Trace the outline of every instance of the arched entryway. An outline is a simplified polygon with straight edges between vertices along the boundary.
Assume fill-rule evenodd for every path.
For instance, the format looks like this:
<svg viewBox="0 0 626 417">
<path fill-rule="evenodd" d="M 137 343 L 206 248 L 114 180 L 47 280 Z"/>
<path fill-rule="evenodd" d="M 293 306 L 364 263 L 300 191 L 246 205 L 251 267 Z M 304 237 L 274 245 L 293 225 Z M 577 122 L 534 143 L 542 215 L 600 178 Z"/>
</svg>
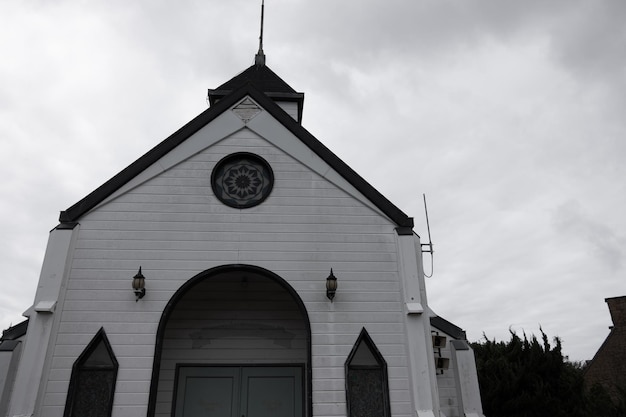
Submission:
<svg viewBox="0 0 626 417">
<path fill-rule="evenodd" d="M 149 416 L 194 417 L 202 408 L 217 410 L 226 417 L 279 415 L 311 416 L 311 335 L 309 318 L 303 302 L 293 288 L 281 277 L 263 268 L 247 265 L 227 265 L 205 271 L 192 278 L 176 292 L 166 307 L 158 327 L 148 412 Z"/>
</svg>

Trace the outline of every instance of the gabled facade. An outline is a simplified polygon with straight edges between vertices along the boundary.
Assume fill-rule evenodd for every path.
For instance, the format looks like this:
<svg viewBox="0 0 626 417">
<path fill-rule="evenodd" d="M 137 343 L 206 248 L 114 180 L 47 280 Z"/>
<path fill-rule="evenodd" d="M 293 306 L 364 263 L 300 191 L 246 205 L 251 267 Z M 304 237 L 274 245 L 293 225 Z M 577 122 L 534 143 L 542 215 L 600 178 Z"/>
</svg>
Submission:
<svg viewBox="0 0 626 417">
<path fill-rule="evenodd" d="M 61 212 L 59 225 L 51 231 L 34 304 L 25 314 L 30 320 L 9 406 L 9 416 L 71 417 L 83 414 L 87 403 L 93 415 L 122 417 L 215 415 L 224 416 L 436 416 L 440 411 L 428 305 L 422 272 L 420 239 L 413 231 L 413 221 L 301 126 L 304 94 L 296 92 L 264 64 L 255 65 L 209 93 L 211 107 L 76 204 Z M 131 281 L 139 272 L 145 279 L 145 295 L 132 292 Z M 330 274 L 338 279 L 333 299 L 326 287 Z"/>
</svg>

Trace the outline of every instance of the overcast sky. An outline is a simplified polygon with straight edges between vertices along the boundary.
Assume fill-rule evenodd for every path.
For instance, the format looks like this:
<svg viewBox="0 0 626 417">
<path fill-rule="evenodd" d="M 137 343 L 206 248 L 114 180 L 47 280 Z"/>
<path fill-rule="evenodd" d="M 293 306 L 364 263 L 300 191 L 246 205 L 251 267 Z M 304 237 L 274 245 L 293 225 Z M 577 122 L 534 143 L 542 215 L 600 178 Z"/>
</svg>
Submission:
<svg viewBox="0 0 626 417">
<path fill-rule="evenodd" d="M 506 1 L 386 0 L 266 0 L 264 46 L 268 66 L 305 97 L 303 126 L 416 221 L 415 231 L 427 242 L 422 193 L 426 193 L 434 246 L 434 275 L 426 280 L 430 305 L 438 314 L 466 330 L 470 341 L 478 341 L 484 332 L 490 339 L 509 340 L 508 329 L 559 336 L 571 360 L 591 359 L 607 335 L 611 322 L 604 298 L 626 295 L 626 2 L 620 0 Z M 49 230 L 57 225 L 58 215 L 205 109 L 207 88 L 215 88 L 252 64 L 258 45 L 260 0 L 106 1 L 0 1 L 0 221 L 3 237 L 0 241 L 0 328 L 16 324 L 33 301 Z M 426 274 L 430 274 L 430 259 L 425 256 Z"/>
</svg>

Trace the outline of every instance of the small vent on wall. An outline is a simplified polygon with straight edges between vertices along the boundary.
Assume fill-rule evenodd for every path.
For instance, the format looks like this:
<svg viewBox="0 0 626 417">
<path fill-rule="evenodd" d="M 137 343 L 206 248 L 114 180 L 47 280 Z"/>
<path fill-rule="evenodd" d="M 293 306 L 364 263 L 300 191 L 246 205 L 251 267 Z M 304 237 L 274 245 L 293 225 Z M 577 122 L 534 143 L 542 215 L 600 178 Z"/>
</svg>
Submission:
<svg viewBox="0 0 626 417">
<path fill-rule="evenodd" d="M 247 123 L 251 120 L 258 114 L 263 110 L 254 102 L 250 99 L 246 98 L 231 110 L 245 123 Z"/>
</svg>

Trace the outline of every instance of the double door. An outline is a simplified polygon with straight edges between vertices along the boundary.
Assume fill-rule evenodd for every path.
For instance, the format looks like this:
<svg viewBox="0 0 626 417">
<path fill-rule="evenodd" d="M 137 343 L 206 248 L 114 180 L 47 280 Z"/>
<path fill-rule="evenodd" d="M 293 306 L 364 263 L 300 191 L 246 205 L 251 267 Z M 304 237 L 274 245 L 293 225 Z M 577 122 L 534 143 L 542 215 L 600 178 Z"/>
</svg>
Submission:
<svg viewBox="0 0 626 417">
<path fill-rule="evenodd" d="M 179 366 L 177 370 L 177 383 L 175 403 L 175 417 L 303 417 L 303 400 L 302 367 L 296 366 Z"/>
</svg>

